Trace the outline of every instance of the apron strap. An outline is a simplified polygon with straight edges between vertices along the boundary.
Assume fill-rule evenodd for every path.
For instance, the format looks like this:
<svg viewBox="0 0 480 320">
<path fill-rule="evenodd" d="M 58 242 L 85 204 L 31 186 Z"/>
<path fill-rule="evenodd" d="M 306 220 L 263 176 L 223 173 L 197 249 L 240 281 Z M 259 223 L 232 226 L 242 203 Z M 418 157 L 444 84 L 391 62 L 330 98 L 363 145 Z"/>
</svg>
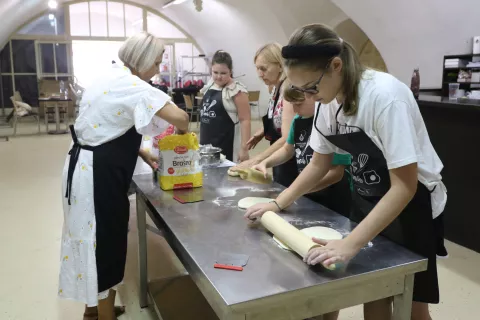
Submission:
<svg viewBox="0 0 480 320">
<path fill-rule="evenodd" d="M 73 142 L 73 145 L 71 149 L 68 154 L 70 155 L 69 164 L 67 175 L 66 193 L 64 197 L 68 199 L 68 204 L 71 205 L 71 193 L 73 176 L 80 152 L 81 149 L 92 151 L 94 150 L 94 147 L 88 146 L 83 146 L 79 144 L 77 136 L 74 129 L 73 125 L 69 126 Z"/>
</svg>

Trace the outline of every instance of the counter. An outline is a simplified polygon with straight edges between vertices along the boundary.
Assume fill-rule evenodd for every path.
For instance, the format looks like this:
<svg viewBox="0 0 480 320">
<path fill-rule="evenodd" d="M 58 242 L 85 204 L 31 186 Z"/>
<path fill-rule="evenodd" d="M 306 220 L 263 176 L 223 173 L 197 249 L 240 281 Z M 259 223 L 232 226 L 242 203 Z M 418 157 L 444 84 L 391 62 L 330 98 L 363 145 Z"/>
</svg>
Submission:
<svg viewBox="0 0 480 320">
<path fill-rule="evenodd" d="M 159 289 L 151 282 L 147 282 L 146 230 L 152 229 L 146 223 L 146 212 L 163 235 L 216 315 L 219 319 L 232 320 L 258 319 L 271 320 L 303 319 L 386 297 L 394 297 L 394 320 L 410 320 L 413 274 L 427 269 L 425 259 L 382 237 L 377 237 L 368 245 L 343 269 L 330 271 L 320 266 L 309 267 L 294 253 L 281 249 L 272 239 L 272 235 L 260 226 L 249 227 L 243 217 L 244 212 L 237 207 L 238 200 L 248 196 L 276 197 L 284 188 L 277 184 L 261 185 L 227 176 L 227 168 L 204 169 L 204 185 L 202 189 L 204 201 L 182 205 L 173 199 L 173 191 L 163 191 L 152 180 L 151 174 L 137 175 L 133 178 L 137 195 L 137 220 L 139 241 L 140 305 L 144 308 L 147 304 L 147 291 L 155 304 L 163 302 L 158 294 L 165 293 L 165 287 L 173 285 L 171 279 Z M 325 226 L 336 229 L 345 236 L 355 227 L 354 223 L 342 216 L 305 198 L 301 198 L 280 215 L 296 227 Z M 221 251 L 249 255 L 249 261 L 242 272 L 214 269 L 213 264 Z M 186 300 L 183 308 L 190 308 Z M 161 260 L 169 259 L 162 255 Z M 159 256 L 163 252 L 154 252 Z"/>
<path fill-rule="evenodd" d="M 448 201 L 444 212 L 445 220 L 445 238 L 480 253 L 480 234 L 477 229 L 480 224 L 480 217 L 478 205 L 478 199 L 480 195 L 480 171 L 476 164 L 480 158 L 480 100 L 451 100 L 441 97 L 419 95 L 418 104 L 426 125 L 432 143 L 444 165 L 444 169 L 442 173 L 443 179 L 448 191 Z"/>
</svg>

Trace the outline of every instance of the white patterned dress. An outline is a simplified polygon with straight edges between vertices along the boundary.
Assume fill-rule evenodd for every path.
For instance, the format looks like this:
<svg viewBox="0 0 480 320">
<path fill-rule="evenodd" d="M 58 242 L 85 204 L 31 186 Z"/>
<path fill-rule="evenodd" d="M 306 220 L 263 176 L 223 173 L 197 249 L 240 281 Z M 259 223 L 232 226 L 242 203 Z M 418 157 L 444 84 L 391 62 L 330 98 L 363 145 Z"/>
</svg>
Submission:
<svg viewBox="0 0 480 320">
<path fill-rule="evenodd" d="M 114 64 L 108 72 L 93 82 L 92 86 L 85 91 L 80 107 L 80 112 L 74 126 L 79 145 L 101 148 L 130 135 L 157 135 L 167 128 L 168 123 L 154 115 L 170 101 L 169 96 L 133 75 L 128 68 Z M 95 307 L 99 300 L 108 297 L 108 289 L 122 283 L 120 279 L 104 290 L 99 290 L 99 280 L 97 276 L 97 248 L 98 214 L 95 209 L 102 199 L 95 199 L 94 194 L 99 191 L 94 189 L 95 180 L 100 170 L 98 165 L 94 165 L 95 151 L 80 149 L 71 181 L 70 198 L 65 198 L 70 155 L 67 156 L 63 173 L 63 184 L 62 191 L 64 214 L 64 223 L 61 250 L 61 263 L 58 295 L 62 298 L 76 300 Z M 138 155 L 138 149 L 136 154 L 128 154 L 135 161 Z M 117 200 L 123 202 L 127 195 L 125 189 L 125 197 Z M 108 230 L 109 226 L 102 226 L 102 230 Z M 124 270 L 120 268 L 121 278 Z"/>
</svg>

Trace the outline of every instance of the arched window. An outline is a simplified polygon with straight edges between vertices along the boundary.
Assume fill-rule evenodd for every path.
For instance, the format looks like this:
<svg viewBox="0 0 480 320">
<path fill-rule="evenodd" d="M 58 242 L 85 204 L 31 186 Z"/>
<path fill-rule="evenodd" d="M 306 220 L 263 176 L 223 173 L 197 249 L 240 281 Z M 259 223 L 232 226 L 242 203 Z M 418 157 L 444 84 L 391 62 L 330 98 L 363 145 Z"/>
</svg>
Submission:
<svg viewBox="0 0 480 320">
<path fill-rule="evenodd" d="M 194 40 L 177 24 L 153 9 L 144 6 L 118 1 L 77 1 L 65 4 L 54 11 L 45 11 L 17 30 L 11 37 L 0 54 L 1 63 L 0 76 L 2 91 L 2 107 L 11 107 L 10 97 L 15 91 L 19 91 L 24 100 L 33 105 L 37 105 L 38 96 L 43 93 L 38 84 L 42 79 L 72 81 L 77 81 L 86 87 L 101 69 L 109 67 L 113 59 L 120 64 L 117 53 L 123 41 L 128 37 L 145 30 L 164 40 L 166 44 L 166 50 L 160 72 L 155 78 L 171 87 L 175 87 L 188 80 L 208 80 L 209 70 L 206 60 L 198 57 L 202 52 Z"/>
</svg>

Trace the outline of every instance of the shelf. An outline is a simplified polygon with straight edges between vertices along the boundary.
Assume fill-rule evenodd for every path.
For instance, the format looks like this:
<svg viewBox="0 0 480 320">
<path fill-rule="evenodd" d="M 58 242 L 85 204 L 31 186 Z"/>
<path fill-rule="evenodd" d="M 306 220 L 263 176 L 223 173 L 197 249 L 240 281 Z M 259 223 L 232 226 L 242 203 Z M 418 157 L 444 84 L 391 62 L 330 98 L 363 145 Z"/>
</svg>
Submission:
<svg viewBox="0 0 480 320">
<path fill-rule="evenodd" d="M 455 83 L 462 84 L 473 84 L 480 85 L 480 82 L 467 82 L 451 81 L 447 81 L 443 83 L 446 84 Z"/>
<path fill-rule="evenodd" d="M 459 59 L 465 58 L 480 57 L 480 54 L 464 54 L 460 55 L 450 55 L 444 56 L 444 59 L 452 59 L 461 58 Z"/>
<path fill-rule="evenodd" d="M 472 69 L 480 69 L 480 65 L 479 67 L 444 67 L 445 72 L 446 71 L 455 70 Z"/>
</svg>

